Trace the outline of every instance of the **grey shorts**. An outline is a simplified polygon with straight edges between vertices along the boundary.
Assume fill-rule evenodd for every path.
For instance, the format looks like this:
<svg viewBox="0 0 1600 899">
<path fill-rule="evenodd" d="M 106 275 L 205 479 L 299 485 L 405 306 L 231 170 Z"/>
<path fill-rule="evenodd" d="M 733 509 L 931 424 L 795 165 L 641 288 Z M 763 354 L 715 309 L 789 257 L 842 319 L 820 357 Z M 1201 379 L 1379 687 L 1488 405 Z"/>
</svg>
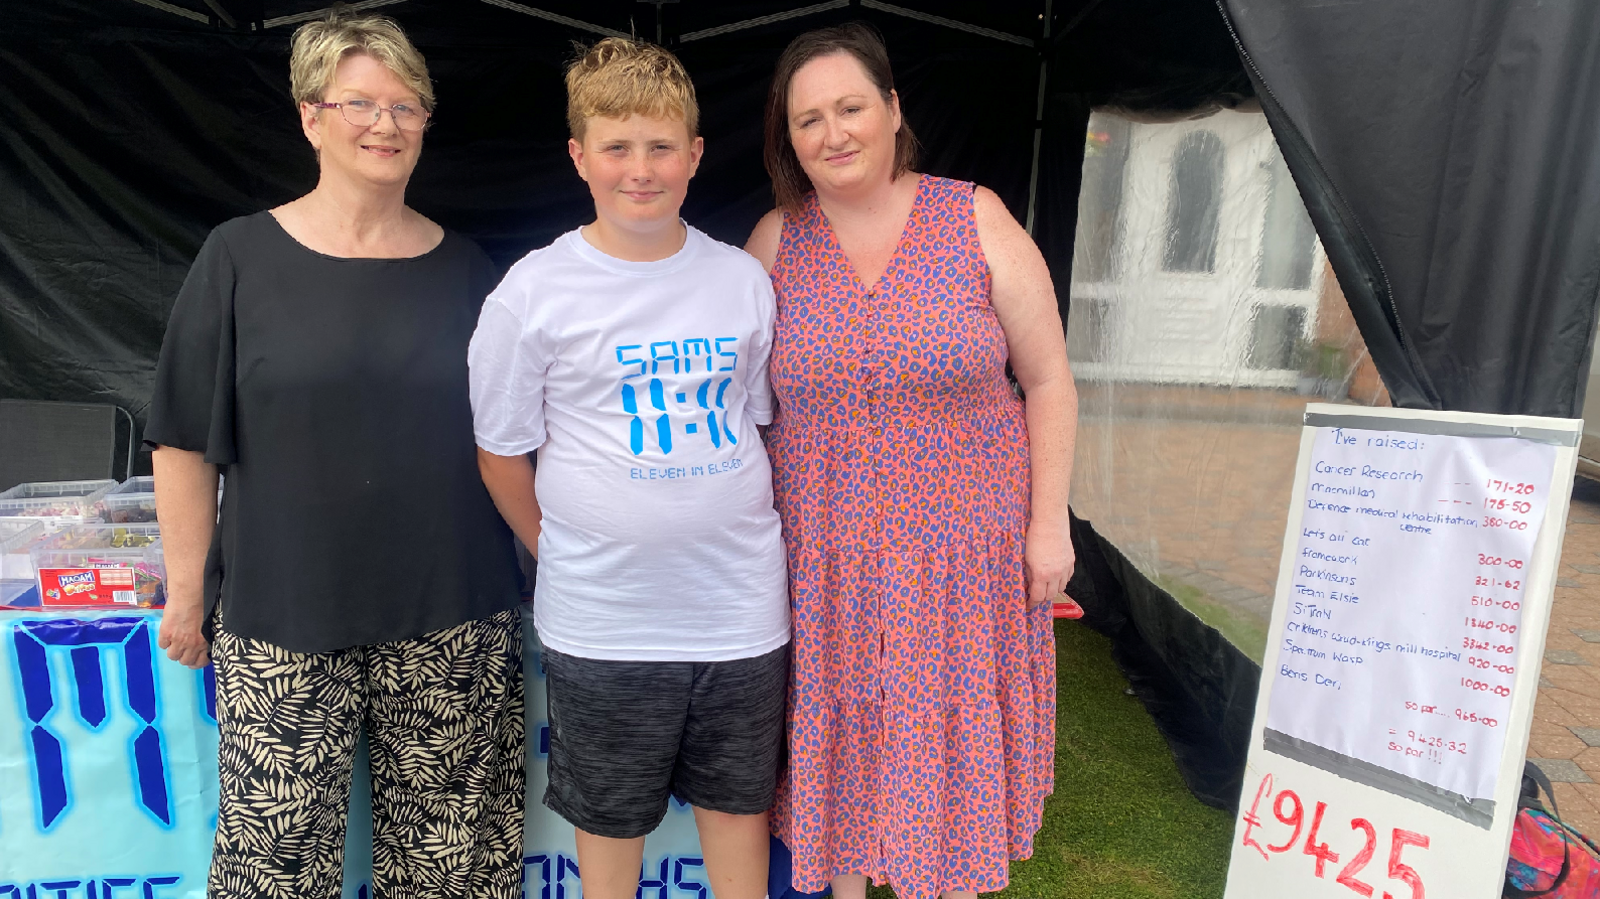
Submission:
<svg viewBox="0 0 1600 899">
<path fill-rule="evenodd" d="M 784 646 L 758 657 L 718 662 L 597 661 L 544 650 L 549 717 L 549 781 L 543 802 L 575 826 L 591 834 L 619 839 L 645 836 L 663 820 L 671 794 L 696 807 L 731 814 L 760 814 L 773 805 L 784 741 L 789 646 Z"/>
</svg>

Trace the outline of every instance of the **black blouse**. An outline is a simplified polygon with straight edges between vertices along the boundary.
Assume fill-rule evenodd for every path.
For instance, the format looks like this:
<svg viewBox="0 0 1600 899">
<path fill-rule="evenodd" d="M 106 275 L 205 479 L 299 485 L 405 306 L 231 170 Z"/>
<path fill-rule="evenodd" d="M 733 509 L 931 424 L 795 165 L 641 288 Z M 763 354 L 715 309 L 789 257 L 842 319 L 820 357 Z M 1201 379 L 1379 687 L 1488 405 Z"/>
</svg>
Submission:
<svg viewBox="0 0 1600 899">
<path fill-rule="evenodd" d="M 165 334 L 145 438 L 151 444 L 201 452 L 226 475 L 220 526 L 206 565 L 206 620 L 220 597 L 227 631 L 299 652 L 325 651 L 419 636 L 513 608 L 520 598 L 512 535 L 495 509 L 478 473 L 468 388 L 467 348 L 484 298 L 496 282 L 496 270 L 476 244 L 452 232 L 425 255 L 404 259 L 353 259 L 324 256 L 295 241 L 268 212 L 224 222 L 209 235 L 181 290 Z"/>
</svg>

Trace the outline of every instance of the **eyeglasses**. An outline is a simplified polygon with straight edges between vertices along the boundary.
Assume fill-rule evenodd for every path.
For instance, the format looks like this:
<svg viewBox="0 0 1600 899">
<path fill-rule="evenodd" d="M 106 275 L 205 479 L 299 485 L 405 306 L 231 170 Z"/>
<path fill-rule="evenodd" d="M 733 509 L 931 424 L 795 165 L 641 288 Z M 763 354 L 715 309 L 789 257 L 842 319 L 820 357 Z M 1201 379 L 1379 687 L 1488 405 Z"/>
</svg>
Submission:
<svg viewBox="0 0 1600 899">
<path fill-rule="evenodd" d="M 402 104 L 389 107 L 384 107 L 372 101 L 356 99 L 341 103 L 330 103 L 326 102 L 311 104 L 314 108 L 325 109 L 338 109 L 345 120 L 354 127 L 370 128 L 380 120 L 383 111 L 388 110 L 396 127 L 404 131 L 415 132 L 423 130 L 426 126 L 430 117 L 428 112 Z"/>
</svg>

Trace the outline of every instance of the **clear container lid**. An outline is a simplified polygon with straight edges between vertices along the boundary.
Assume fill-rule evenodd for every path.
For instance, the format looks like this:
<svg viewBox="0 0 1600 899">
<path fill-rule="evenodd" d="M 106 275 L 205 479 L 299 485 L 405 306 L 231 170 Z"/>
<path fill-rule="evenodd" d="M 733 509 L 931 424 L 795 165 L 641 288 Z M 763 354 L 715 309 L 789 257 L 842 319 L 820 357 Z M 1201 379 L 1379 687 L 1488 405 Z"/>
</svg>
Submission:
<svg viewBox="0 0 1600 899">
<path fill-rule="evenodd" d="M 30 519 L 0 519 L 0 580 L 32 580 L 34 572 L 30 554 L 32 547 L 46 535 L 47 529 L 41 521 Z"/>
<path fill-rule="evenodd" d="M 0 519 L 0 554 L 9 553 L 25 549 L 29 543 L 45 534 L 46 529 L 43 523 L 32 519 Z"/>
<path fill-rule="evenodd" d="M 96 505 L 98 516 L 103 522 L 120 524 L 157 521 L 154 477 L 142 476 L 130 479 L 106 493 Z"/>
<path fill-rule="evenodd" d="M 30 578 L 25 580 L 21 579 L 0 579 L 0 607 L 11 606 L 19 606 L 26 602 L 29 607 L 37 607 L 37 584 Z"/>
<path fill-rule="evenodd" d="M 76 517 L 81 518 L 94 517 L 96 503 L 111 489 L 117 486 L 116 480 L 96 480 L 44 482 L 29 482 L 17 485 L 0 493 L 0 516 L 9 517 L 18 516 L 44 518 Z"/>
<path fill-rule="evenodd" d="M 121 496 L 129 494 L 154 494 L 154 476 L 136 476 L 123 482 L 107 493 L 107 497 Z"/>
</svg>

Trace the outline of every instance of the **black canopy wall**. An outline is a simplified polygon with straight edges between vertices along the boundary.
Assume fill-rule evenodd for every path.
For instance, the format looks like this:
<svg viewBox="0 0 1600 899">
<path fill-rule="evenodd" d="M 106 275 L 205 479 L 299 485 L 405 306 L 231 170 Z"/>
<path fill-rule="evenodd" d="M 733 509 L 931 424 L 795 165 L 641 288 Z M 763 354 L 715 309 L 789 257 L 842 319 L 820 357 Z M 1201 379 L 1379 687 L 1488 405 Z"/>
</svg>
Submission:
<svg viewBox="0 0 1600 899">
<path fill-rule="evenodd" d="M 987 184 L 1032 228 L 1051 265 L 1065 313 L 1086 124 L 1090 107 L 1109 104 L 1155 116 L 1258 101 L 1266 113 L 1381 374 L 1400 405 L 1573 416 L 1579 408 L 1600 279 L 1600 42 L 1593 41 L 1600 9 L 1584 0 L 1423 2 L 1419 0 L 904 0 L 660 0 L 369 0 L 348 5 L 396 16 L 429 58 L 441 105 L 408 199 L 425 214 L 479 241 L 502 266 L 586 219 L 590 202 L 566 159 L 561 68 L 574 42 L 620 32 L 661 40 L 680 54 L 698 84 L 707 154 L 684 215 L 717 238 L 739 244 L 772 200 L 760 162 L 760 110 L 774 58 L 795 33 L 825 24 L 866 18 L 886 33 L 908 117 L 923 140 L 925 171 Z M 8 9 L 0 22 L 0 397 L 115 402 L 142 420 L 166 316 L 191 259 L 213 225 L 305 193 L 316 173 L 287 92 L 287 39 L 297 23 L 321 14 L 327 0 L 42 0 Z M 1085 522 L 1074 529 L 1083 563 L 1074 587 L 1168 737 L 1192 790 L 1218 806 L 1236 802 L 1258 669 L 1145 578 Z"/>
<path fill-rule="evenodd" d="M 1369 0 L 1332 4 L 1310 0 L 1227 0 L 1231 23 L 1255 87 L 1385 381 L 1399 406 L 1576 417 L 1580 414 L 1600 276 L 1600 133 L 1600 6 L 1578 0 L 1538 3 L 1478 0 L 1442 4 L 1412 0 Z"/>
</svg>

